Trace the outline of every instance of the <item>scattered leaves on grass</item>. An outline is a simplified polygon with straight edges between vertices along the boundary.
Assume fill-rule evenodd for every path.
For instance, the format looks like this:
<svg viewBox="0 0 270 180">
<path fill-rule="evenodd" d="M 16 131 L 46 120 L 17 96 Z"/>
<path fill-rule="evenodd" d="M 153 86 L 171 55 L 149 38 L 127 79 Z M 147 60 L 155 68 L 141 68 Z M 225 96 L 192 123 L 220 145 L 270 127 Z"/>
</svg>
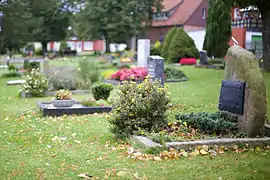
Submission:
<svg viewBox="0 0 270 180">
<path fill-rule="evenodd" d="M 138 150 L 136 150 L 132 147 L 128 147 L 126 154 L 127 154 L 128 158 L 137 159 L 137 160 L 146 161 L 151 160 L 155 161 L 159 161 L 169 159 L 177 159 L 181 157 L 193 157 L 201 155 L 202 156 L 210 156 L 210 158 L 213 158 L 220 154 L 224 154 L 227 150 L 228 151 L 239 153 L 242 153 L 249 150 L 254 150 L 253 148 L 247 149 L 246 147 L 240 148 L 239 147 L 235 145 L 231 147 L 220 146 L 216 146 L 210 147 L 205 145 L 203 146 L 199 146 L 196 148 L 192 150 L 187 151 L 183 149 L 179 150 L 173 149 L 175 148 L 170 148 L 169 151 L 163 151 L 158 154 L 159 155 L 149 154 L 144 154 Z M 270 146 L 266 146 L 268 147 L 259 147 L 255 148 L 256 152 L 264 152 L 264 154 L 263 155 L 269 151 L 270 150 Z"/>
</svg>

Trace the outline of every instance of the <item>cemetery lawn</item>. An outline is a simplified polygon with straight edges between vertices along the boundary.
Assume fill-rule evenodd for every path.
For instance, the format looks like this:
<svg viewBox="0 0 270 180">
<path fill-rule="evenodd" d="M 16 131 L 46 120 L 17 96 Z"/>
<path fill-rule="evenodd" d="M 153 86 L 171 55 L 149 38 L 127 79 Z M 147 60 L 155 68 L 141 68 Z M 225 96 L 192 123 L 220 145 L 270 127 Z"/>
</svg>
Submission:
<svg viewBox="0 0 270 180">
<path fill-rule="evenodd" d="M 24 100 L 17 97 L 19 86 L 6 86 L 7 79 L 0 78 L 0 102 L 1 106 L 0 111 L 0 179 L 79 179 L 78 174 L 83 173 L 87 173 L 97 179 L 137 179 L 170 179 L 213 179 L 215 180 L 220 178 L 225 179 L 270 179 L 270 152 L 255 152 L 251 151 L 240 154 L 232 152 L 219 155 L 213 159 L 208 156 L 187 157 L 173 160 L 151 161 L 140 161 L 132 159 L 128 159 L 125 153 L 127 149 L 127 145 L 115 139 L 108 129 L 108 122 L 105 115 L 94 115 L 74 117 L 68 116 L 57 118 L 41 118 L 36 112 L 36 101 L 50 101 L 52 97 L 28 99 Z M 197 69 L 191 67 L 181 67 L 190 80 L 183 83 L 173 83 L 169 84 L 169 90 L 171 94 L 173 103 L 177 104 L 178 109 L 170 112 L 170 120 L 173 121 L 174 115 L 178 112 L 197 112 L 201 111 L 212 112 L 217 111 L 217 104 L 221 81 L 223 77 L 223 70 Z M 270 93 L 270 74 L 265 74 L 265 81 L 267 88 L 268 96 Z M 86 95 L 74 97 L 78 99 L 86 98 Z M 268 101 L 268 114 L 270 115 L 270 105 Z"/>
</svg>

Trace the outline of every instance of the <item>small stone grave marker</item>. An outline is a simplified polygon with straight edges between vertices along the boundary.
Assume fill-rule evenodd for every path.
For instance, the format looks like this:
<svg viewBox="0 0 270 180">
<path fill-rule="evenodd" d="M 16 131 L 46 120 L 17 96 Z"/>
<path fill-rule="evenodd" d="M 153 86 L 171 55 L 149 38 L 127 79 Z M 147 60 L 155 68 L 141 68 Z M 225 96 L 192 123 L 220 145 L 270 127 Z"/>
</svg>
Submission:
<svg viewBox="0 0 270 180">
<path fill-rule="evenodd" d="M 149 57 L 148 58 L 148 73 L 153 80 L 157 80 L 161 81 L 162 87 L 164 84 L 164 58 L 163 58 L 159 56 L 151 56 Z"/>
</svg>

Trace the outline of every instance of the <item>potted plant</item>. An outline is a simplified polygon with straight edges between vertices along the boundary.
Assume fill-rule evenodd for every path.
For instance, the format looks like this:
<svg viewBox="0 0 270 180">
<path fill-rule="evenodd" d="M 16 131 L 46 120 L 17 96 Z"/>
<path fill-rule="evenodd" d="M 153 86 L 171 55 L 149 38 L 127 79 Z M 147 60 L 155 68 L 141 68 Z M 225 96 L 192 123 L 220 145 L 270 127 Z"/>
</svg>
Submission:
<svg viewBox="0 0 270 180">
<path fill-rule="evenodd" d="M 73 98 L 72 93 L 68 90 L 61 90 L 57 91 L 55 95 L 55 99 L 53 101 L 52 99 L 52 104 L 56 107 L 72 107 L 74 105 L 75 101 Z"/>
</svg>

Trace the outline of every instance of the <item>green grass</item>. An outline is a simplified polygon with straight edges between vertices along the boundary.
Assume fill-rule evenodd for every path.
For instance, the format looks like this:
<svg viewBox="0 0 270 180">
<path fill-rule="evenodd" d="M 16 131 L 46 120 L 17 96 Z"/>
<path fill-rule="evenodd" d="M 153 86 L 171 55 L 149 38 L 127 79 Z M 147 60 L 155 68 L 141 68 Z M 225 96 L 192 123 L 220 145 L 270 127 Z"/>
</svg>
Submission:
<svg viewBox="0 0 270 180">
<path fill-rule="evenodd" d="M 23 115 L 21 113 L 31 110 L 36 110 L 36 101 L 49 101 L 53 97 L 26 99 L 21 99 L 17 97 L 19 86 L 6 86 L 7 79 L 0 78 L 0 107 L 0 179 L 42 179 L 43 175 L 47 179 L 80 179 L 76 176 L 81 173 L 88 173 L 99 179 L 104 179 L 106 174 L 110 173 L 109 179 L 135 179 L 132 175 L 137 174 L 142 179 L 215 179 L 256 179 L 261 180 L 266 179 L 270 179 L 270 153 L 257 153 L 252 151 L 240 154 L 234 153 L 227 153 L 220 155 L 213 159 L 208 156 L 202 157 L 202 156 L 159 161 L 140 161 L 127 158 L 126 149 L 121 149 L 122 143 L 115 139 L 108 129 L 109 125 L 105 115 L 92 115 L 76 117 L 68 116 L 57 118 L 41 118 L 38 114 L 34 115 L 32 111 Z M 190 80 L 183 83 L 168 83 L 173 102 L 179 105 L 179 109 L 170 112 L 170 120 L 173 120 L 173 116 L 178 112 L 183 112 L 202 111 L 213 112 L 217 111 L 217 105 L 221 81 L 223 77 L 223 71 L 203 69 L 196 69 L 192 67 L 181 67 Z M 270 92 L 270 74 L 264 74 L 268 95 Z M 116 173 L 122 171 L 130 173 L 125 176 L 117 176 Z M 92 94 L 74 97 L 77 99 L 82 99 Z M 114 151 L 112 147 L 117 147 Z"/>
</svg>

